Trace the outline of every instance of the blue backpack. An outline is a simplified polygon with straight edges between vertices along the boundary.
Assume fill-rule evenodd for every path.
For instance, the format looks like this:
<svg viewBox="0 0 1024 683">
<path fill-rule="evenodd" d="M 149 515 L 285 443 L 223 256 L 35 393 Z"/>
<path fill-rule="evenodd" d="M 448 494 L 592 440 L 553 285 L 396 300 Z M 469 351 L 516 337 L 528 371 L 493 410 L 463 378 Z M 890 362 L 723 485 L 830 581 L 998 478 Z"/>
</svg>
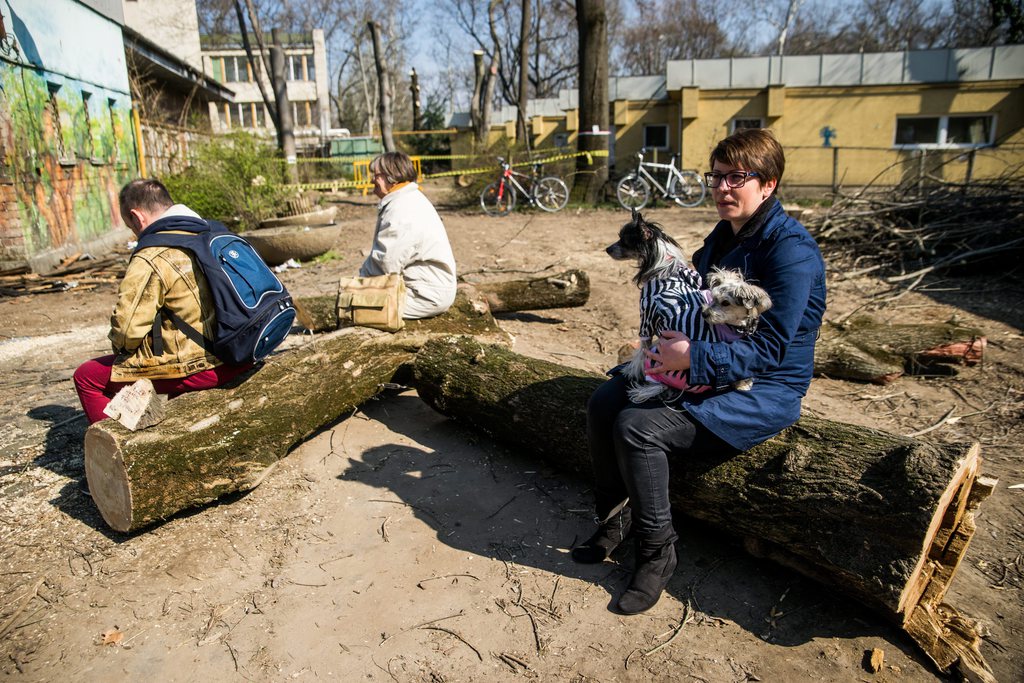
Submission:
<svg viewBox="0 0 1024 683">
<path fill-rule="evenodd" d="M 157 355 L 162 354 L 161 321 L 164 312 L 182 333 L 211 352 L 225 363 L 234 365 L 260 361 L 274 350 L 288 335 L 297 314 L 290 295 L 284 286 L 249 243 L 220 223 L 187 216 L 172 216 L 151 223 L 139 238 L 136 250 L 160 246 L 180 248 L 192 253 L 206 278 L 214 303 L 216 324 L 213 338 L 209 339 L 166 307 L 157 312 L 153 327 L 153 352 Z M 174 234 L 166 231 L 180 231 L 190 234 Z"/>
</svg>

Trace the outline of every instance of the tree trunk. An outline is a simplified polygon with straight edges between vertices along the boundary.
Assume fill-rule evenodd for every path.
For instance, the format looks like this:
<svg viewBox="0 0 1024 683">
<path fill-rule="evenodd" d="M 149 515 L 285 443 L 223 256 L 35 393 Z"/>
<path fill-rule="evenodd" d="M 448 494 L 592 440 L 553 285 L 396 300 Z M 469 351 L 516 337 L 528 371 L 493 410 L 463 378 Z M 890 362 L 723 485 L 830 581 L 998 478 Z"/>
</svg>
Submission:
<svg viewBox="0 0 1024 683">
<path fill-rule="evenodd" d="M 419 131 L 421 127 L 421 116 L 420 109 L 421 105 L 420 98 L 420 87 L 418 81 L 418 76 L 415 68 L 412 68 L 410 74 L 410 89 L 412 109 L 412 131 Z"/>
<path fill-rule="evenodd" d="M 887 324 L 877 322 L 867 317 L 857 317 L 840 326 L 828 323 L 822 326 L 821 335 L 815 350 L 815 374 L 832 377 L 885 384 L 904 374 L 956 374 L 958 365 L 974 365 L 982 359 L 986 341 L 981 331 L 952 322 L 933 324 Z"/>
<path fill-rule="evenodd" d="M 777 437 L 742 454 L 725 460 L 709 455 L 674 464 L 671 477 L 672 504 L 679 512 L 707 521 L 747 539 L 747 548 L 793 567 L 815 579 L 837 587 L 901 625 L 943 670 L 954 664 L 984 680 L 988 669 L 978 650 L 978 633 L 951 607 L 940 604 L 974 530 L 973 509 L 995 484 L 979 478 L 980 461 L 978 444 L 941 444 L 806 416 Z M 590 464 L 586 442 L 586 401 L 604 377 L 523 356 L 464 337 L 433 339 L 419 352 L 414 363 L 415 386 L 421 397 L 437 410 L 564 469 L 589 476 Z M 962 627 L 957 632 L 946 629 L 954 621 Z"/>
<path fill-rule="evenodd" d="M 165 420 L 151 428 L 133 433 L 114 420 L 104 420 L 90 426 L 85 436 L 85 466 L 91 494 L 105 521 L 116 531 L 131 532 L 192 506 L 204 504 L 224 495 L 253 488 L 266 476 L 267 470 L 301 440 L 379 392 L 383 383 L 390 381 L 398 368 L 412 358 L 411 351 L 381 342 L 391 335 L 361 328 L 348 330 L 272 357 L 236 386 L 189 393 L 167 402 Z"/>
<path fill-rule="evenodd" d="M 278 127 L 280 148 L 285 156 L 287 171 L 291 183 L 297 182 L 296 151 L 294 132 L 294 122 L 291 105 L 287 92 L 286 57 L 279 36 L 278 29 L 274 28 L 271 33 L 273 43 L 270 50 L 272 81 L 278 114 Z"/>
<path fill-rule="evenodd" d="M 578 157 L 573 196 L 579 201 L 595 204 L 600 200 L 602 190 L 608 178 L 609 125 L 608 74 L 608 27 L 604 0 L 578 0 L 576 4 L 577 21 L 579 36 L 579 126 L 577 147 L 580 152 L 595 152 L 592 158 Z"/>
<path fill-rule="evenodd" d="M 519 64 L 519 77 L 517 97 L 517 142 L 526 146 L 528 151 L 531 146 L 531 141 L 528 136 L 527 127 L 527 112 L 529 80 L 528 76 L 529 35 L 531 20 L 531 5 L 534 0 L 521 0 L 521 20 L 518 50 Z"/>
<path fill-rule="evenodd" d="M 585 271 L 575 269 L 548 276 L 523 280 L 516 280 L 475 283 L 468 285 L 487 300 L 492 313 L 523 311 L 583 306 L 588 301 L 590 293 L 590 284 L 589 277 Z"/>
<path fill-rule="evenodd" d="M 495 88 L 498 80 L 501 67 L 501 42 L 497 30 L 495 12 L 498 5 L 504 0 L 491 0 L 488 9 L 488 23 L 492 46 L 492 53 L 490 63 L 483 82 L 480 105 L 481 125 L 478 134 L 478 141 L 486 146 L 491 124 L 491 111 Z"/>
<path fill-rule="evenodd" d="M 477 143 L 486 143 L 486 132 L 483 114 L 484 108 L 483 101 L 484 83 L 486 79 L 483 51 L 477 50 L 473 52 L 474 66 L 474 89 L 470 106 L 470 117 L 474 132 L 474 138 Z"/>
<path fill-rule="evenodd" d="M 436 326 L 440 329 L 455 324 L 456 319 L 470 320 L 470 311 L 481 306 L 493 313 L 583 306 L 588 299 L 590 291 L 589 276 L 582 270 L 570 270 L 558 274 L 534 279 L 460 285 L 455 304 L 449 311 L 433 319 L 406 322 L 414 329 Z M 337 329 L 340 323 L 337 307 L 338 294 L 334 294 L 300 297 L 295 300 L 298 323 L 310 331 L 319 332 Z M 467 334 L 489 333 L 493 330 L 480 329 L 466 330 Z M 488 315 L 486 325 L 495 325 Z"/>
<path fill-rule="evenodd" d="M 382 139 L 385 151 L 392 152 L 397 150 L 392 133 L 392 114 L 391 107 L 392 89 L 379 33 L 379 27 L 376 22 L 370 21 L 368 27 L 371 35 L 376 73 L 378 82 L 378 116 Z"/>
</svg>

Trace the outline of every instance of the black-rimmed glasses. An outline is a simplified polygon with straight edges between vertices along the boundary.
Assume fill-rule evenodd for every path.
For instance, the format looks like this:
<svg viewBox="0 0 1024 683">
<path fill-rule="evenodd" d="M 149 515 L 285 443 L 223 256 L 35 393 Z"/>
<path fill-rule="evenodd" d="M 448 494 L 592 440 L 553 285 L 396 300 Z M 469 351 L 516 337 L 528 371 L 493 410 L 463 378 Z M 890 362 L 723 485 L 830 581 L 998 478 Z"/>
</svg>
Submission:
<svg viewBox="0 0 1024 683">
<path fill-rule="evenodd" d="M 752 171 L 743 172 L 739 171 L 735 171 L 727 173 L 709 172 L 704 174 L 705 184 L 710 188 L 717 188 L 723 180 L 728 188 L 735 189 L 743 187 L 749 177 L 758 177 L 759 173 Z"/>
</svg>

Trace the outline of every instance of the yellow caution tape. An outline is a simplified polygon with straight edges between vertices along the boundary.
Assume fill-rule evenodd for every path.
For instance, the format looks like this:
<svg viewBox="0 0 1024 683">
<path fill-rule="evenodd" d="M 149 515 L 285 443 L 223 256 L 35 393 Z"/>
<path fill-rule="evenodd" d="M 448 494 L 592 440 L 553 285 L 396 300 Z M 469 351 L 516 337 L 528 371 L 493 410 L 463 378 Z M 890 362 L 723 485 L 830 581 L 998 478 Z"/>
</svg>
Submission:
<svg viewBox="0 0 1024 683">
<path fill-rule="evenodd" d="M 295 190 L 320 190 L 359 189 L 366 190 L 372 187 L 372 183 L 360 180 L 343 180 L 339 179 L 309 183 L 286 184 L 285 188 Z M 588 164 L 592 164 L 595 157 L 606 157 L 610 155 L 606 149 L 562 154 L 548 157 L 538 160 L 520 162 L 511 164 L 512 167 L 519 167 L 530 166 L 537 164 L 543 165 L 552 162 L 583 157 L 587 159 Z M 492 173 L 496 170 L 493 166 L 454 170 L 422 175 L 422 179 L 430 179 L 488 173 Z M 410 157 L 414 160 L 461 160 L 475 158 L 479 155 L 437 155 Z M 365 166 L 375 157 L 365 157 L 344 161 L 355 165 Z M 329 161 L 340 162 L 338 158 L 300 158 L 299 161 Z"/>
</svg>

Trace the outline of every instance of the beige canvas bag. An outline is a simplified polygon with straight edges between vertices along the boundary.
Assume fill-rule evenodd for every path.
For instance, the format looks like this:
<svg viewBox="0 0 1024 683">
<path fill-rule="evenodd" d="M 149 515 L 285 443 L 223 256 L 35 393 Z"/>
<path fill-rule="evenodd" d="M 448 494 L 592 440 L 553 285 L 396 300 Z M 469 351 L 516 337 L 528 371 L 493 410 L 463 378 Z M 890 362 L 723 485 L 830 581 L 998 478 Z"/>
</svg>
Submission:
<svg viewBox="0 0 1024 683">
<path fill-rule="evenodd" d="M 363 326 L 394 332 L 402 329 L 405 325 L 402 315 L 406 294 L 406 286 L 400 273 L 369 277 L 355 277 L 341 281 L 337 307 L 340 324 Z"/>
</svg>

